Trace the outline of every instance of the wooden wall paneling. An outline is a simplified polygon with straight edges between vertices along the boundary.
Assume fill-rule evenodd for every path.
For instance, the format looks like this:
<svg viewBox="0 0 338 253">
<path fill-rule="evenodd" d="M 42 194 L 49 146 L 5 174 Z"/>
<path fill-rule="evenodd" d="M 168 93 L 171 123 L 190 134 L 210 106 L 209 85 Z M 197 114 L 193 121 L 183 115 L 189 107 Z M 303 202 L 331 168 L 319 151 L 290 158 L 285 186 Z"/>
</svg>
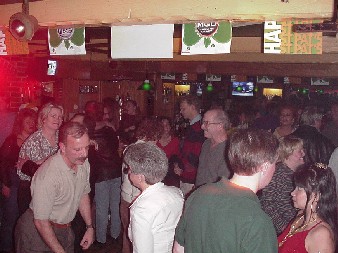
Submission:
<svg viewBox="0 0 338 253">
<path fill-rule="evenodd" d="M 62 88 L 63 86 L 63 92 L 64 96 L 62 96 L 62 104 L 64 108 L 64 111 L 65 121 L 70 119 L 69 115 L 80 111 L 76 108 L 79 108 L 79 101 L 78 103 L 79 95 L 79 82 L 78 80 L 70 79 L 63 79 L 63 83 Z"/>
<path fill-rule="evenodd" d="M 79 85 L 97 86 L 98 90 L 98 92 L 96 93 L 79 93 L 79 90 L 78 92 L 78 96 L 79 110 L 81 113 L 84 109 L 86 103 L 93 100 L 99 102 L 101 102 L 102 98 L 101 97 L 101 86 L 99 81 L 83 80 L 79 80 Z"/>
<path fill-rule="evenodd" d="M 171 118 L 175 117 L 174 116 L 175 98 L 175 84 L 173 83 L 163 83 L 162 93 L 158 97 L 158 102 L 155 104 L 157 105 L 155 108 L 155 114 L 159 116 L 165 116 Z M 168 92 L 170 88 L 171 92 L 166 94 L 165 96 L 163 89 L 163 88 L 168 90 L 166 91 Z"/>
<path fill-rule="evenodd" d="M 117 96 L 120 96 L 120 88 L 119 90 L 120 85 L 119 82 L 107 81 L 101 81 L 101 92 L 102 102 L 105 98 L 109 97 L 114 99 L 115 100 Z"/>
<path fill-rule="evenodd" d="M 127 99 L 128 94 L 131 99 L 136 101 L 140 109 L 142 115 L 146 115 L 146 97 L 147 93 L 145 91 L 137 90 L 137 89 L 141 83 L 140 81 L 135 81 L 126 80 L 119 82 L 120 89 L 120 95 L 123 99 Z"/>
</svg>

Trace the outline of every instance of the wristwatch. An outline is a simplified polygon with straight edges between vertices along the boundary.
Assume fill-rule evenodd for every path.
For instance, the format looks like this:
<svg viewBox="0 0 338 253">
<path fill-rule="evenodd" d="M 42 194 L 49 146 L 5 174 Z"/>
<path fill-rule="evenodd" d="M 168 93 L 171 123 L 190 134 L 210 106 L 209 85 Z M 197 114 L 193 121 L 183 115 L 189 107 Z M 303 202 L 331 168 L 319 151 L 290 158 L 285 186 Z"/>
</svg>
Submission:
<svg viewBox="0 0 338 253">
<path fill-rule="evenodd" d="M 93 228 L 94 230 L 94 228 L 93 224 L 88 224 L 90 225 L 86 225 L 86 229 Z"/>
</svg>

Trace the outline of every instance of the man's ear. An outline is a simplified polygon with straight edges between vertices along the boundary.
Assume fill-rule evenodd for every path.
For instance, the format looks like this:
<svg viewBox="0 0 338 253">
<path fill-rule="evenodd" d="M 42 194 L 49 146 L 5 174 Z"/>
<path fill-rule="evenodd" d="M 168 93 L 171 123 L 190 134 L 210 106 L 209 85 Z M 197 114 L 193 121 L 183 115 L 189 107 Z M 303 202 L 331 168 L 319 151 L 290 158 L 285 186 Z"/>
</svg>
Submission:
<svg viewBox="0 0 338 253">
<path fill-rule="evenodd" d="M 145 177 L 143 174 L 139 174 L 140 181 L 141 183 L 145 183 L 146 182 Z"/>
<path fill-rule="evenodd" d="M 267 170 L 269 166 L 268 162 L 266 162 L 264 163 L 260 166 L 259 171 L 260 172 L 261 172 L 263 176 Z"/>
</svg>

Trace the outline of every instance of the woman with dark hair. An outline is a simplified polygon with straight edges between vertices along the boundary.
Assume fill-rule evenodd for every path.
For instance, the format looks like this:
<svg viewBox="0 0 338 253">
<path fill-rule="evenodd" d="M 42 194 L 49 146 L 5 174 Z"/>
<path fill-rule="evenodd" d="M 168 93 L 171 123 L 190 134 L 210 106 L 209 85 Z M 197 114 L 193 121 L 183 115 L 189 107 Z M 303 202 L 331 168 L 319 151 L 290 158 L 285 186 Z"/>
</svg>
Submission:
<svg viewBox="0 0 338 253">
<path fill-rule="evenodd" d="M 287 105 L 285 105 L 280 108 L 279 117 L 280 122 L 280 126 L 276 128 L 273 134 L 279 139 L 280 138 L 289 135 L 295 131 L 296 130 L 297 122 L 297 113 L 295 109 L 291 106 Z"/>
<path fill-rule="evenodd" d="M 15 120 L 11 136 L 7 137 L 0 149 L 0 163 L 1 183 L 2 181 L 1 190 L 4 198 L 3 205 L 3 215 L 1 220 L 0 233 L 0 251 L 10 252 L 13 247 L 13 231 L 16 220 L 19 215 L 18 211 L 17 196 L 19 182 L 19 178 L 16 172 L 15 165 L 18 159 L 20 148 L 25 139 L 35 131 L 36 127 L 36 113 L 34 110 L 25 108 L 25 109 L 20 110 Z"/>
<path fill-rule="evenodd" d="M 159 119 L 161 122 L 163 126 L 163 133 L 159 140 L 156 142 L 157 146 L 161 148 L 165 153 L 168 159 L 169 163 L 169 168 L 168 172 L 163 181 L 165 185 L 179 187 L 180 183 L 179 176 L 174 173 L 174 164 L 179 162 L 178 155 L 180 151 L 179 150 L 179 143 L 180 145 L 179 139 L 175 136 L 173 134 L 171 126 L 171 120 L 167 117 L 160 117 Z"/>
<path fill-rule="evenodd" d="M 300 210 L 296 218 L 285 230 L 278 238 L 279 244 L 279 253 L 290 252 L 299 252 L 297 253 L 307 252 L 334 253 L 336 248 L 338 231 L 337 210 L 337 203 L 336 182 L 335 177 L 332 171 L 328 166 L 321 163 L 316 164 L 298 169 L 294 174 L 295 188 L 291 194 L 295 207 Z"/>
<path fill-rule="evenodd" d="M 122 118 L 120 122 L 118 131 L 117 131 L 120 138 L 120 140 L 123 144 L 128 145 L 136 141 L 135 132 L 139 124 L 141 119 L 140 116 L 140 112 L 137 104 L 136 101 L 132 100 L 128 100 L 124 102 L 123 107 L 123 111 Z"/>
</svg>

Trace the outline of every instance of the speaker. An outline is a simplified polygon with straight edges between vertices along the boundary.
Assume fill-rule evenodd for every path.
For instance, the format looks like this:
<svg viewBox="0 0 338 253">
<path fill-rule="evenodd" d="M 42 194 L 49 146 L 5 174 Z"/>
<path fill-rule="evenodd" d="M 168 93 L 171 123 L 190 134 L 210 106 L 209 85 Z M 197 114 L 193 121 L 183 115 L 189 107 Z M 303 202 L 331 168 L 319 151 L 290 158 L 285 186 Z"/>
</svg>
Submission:
<svg viewBox="0 0 338 253">
<path fill-rule="evenodd" d="M 10 17 L 9 24 L 9 29 L 12 35 L 19 41 L 26 41 L 31 40 L 34 34 L 38 28 L 38 23 L 37 19 L 33 16 L 20 12 L 21 13 L 16 13 Z"/>
</svg>

